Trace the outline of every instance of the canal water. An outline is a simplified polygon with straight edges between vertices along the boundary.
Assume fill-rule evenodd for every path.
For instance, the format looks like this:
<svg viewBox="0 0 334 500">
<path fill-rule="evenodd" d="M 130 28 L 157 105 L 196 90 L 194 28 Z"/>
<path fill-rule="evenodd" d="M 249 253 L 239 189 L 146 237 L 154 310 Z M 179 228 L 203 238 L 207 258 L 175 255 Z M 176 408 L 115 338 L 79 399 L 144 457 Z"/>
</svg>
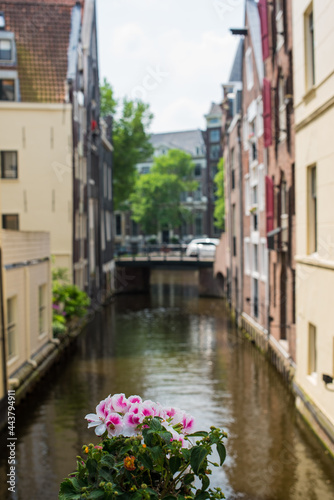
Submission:
<svg viewBox="0 0 334 500">
<path fill-rule="evenodd" d="M 276 372 L 250 342 L 244 339 L 231 324 L 221 299 L 198 298 L 196 273 L 159 271 L 153 274 L 150 295 L 120 296 L 107 308 L 97 315 L 79 338 L 67 359 L 48 376 L 33 395 L 18 408 L 17 429 L 17 479 L 16 494 L 8 496 L 6 481 L 7 467 L 6 434 L 1 435 L 0 499 L 35 500 L 52 500 L 57 498 L 60 480 L 75 469 L 76 457 L 81 451 L 82 445 L 99 441 L 92 429 L 88 429 L 84 416 L 95 409 L 96 404 L 110 394 L 124 392 L 127 396 L 134 394 L 168 405 L 178 406 L 196 417 L 196 429 L 207 429 L 212 425 L 221 427 L 228 433 L 227 446 L 228 457 L 223 467 L 218 469 L 211 478 L 211 486 L 221 486 L 228 499 L 261 500 L 334 500 L 334 464 L 295 411 L 293 398 Z"/>
</svg>

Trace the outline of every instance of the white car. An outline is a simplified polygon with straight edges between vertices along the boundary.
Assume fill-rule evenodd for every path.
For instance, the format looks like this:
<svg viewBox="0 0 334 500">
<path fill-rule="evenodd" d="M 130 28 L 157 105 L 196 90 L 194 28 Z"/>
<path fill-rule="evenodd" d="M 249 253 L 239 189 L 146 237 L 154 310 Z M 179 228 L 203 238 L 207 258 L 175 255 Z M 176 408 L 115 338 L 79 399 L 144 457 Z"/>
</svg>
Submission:
<svg viewBox="0 0 334 500">
<path fill-rule="evenodd" d="M 206 257 L 210 257 L 215 258 L 216 246 L 219 244 L 220 240 L 215 238 L 198 238 L 193 240 L 187 245 L 186 256 Z"/>
</svg>

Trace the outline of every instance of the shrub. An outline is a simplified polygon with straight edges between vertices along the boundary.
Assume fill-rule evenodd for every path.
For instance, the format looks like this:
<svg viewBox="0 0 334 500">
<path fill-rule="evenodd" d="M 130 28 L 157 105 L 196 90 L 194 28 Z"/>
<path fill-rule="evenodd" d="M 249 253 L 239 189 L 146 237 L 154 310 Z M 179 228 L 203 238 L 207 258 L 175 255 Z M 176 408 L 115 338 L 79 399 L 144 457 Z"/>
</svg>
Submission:
<svg viewBox="0 0 334 500">
<path fill-rule="evenodd" d="M 66 267 L 52 270 L 52 282 L 53 304 L 53 315 L 52 322 L 53 334 L 56 336 L 65 332 L 66 328 L 66 323 L 74 317 L 81 317 L 85 314 L 90 303 L 90 299 L 86 293 L 82 291 L 75 285 L 68 283 L 68 273 Z"/>
</svg>

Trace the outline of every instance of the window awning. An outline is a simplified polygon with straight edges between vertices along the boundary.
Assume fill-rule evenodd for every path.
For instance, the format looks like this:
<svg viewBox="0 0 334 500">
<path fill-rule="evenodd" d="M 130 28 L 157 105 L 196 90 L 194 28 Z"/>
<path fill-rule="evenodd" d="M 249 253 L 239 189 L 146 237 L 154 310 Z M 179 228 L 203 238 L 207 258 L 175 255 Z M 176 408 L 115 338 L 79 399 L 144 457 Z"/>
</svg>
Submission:
<svg viewBox="0 0 334 500">
<path fill-rule="evenodd" d="M 267 233 L 267 238 L 270 237 L 276 236 L 275 235 L 280 233 L 282 228 L 280 227 L 278 228 L 277 228 Z"/>
</svg>

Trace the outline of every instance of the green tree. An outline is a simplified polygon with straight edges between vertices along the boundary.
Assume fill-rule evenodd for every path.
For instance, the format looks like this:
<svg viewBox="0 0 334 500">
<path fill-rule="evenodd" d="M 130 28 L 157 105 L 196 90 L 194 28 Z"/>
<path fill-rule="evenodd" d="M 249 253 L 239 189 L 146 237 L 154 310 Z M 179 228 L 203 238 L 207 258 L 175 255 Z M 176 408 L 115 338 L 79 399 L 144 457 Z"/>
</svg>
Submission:
<svg viewBox="0 0 334 500">
<path fill-rule="evenodd" d="M 214 182 L 216 187 L 215 192 L 216 198 L 214 212 L 214 225 L 223 231 L 225 230 L 225 203 L 224 180 L 224 158 L 220 158 L 218 165 L 218 170 L 214 178 Z"/>
<path fill-rule="evenodd" d="M 100 112 L 101 116 L 113 115 L 115 113 L 117 105 L 118 104 L 114 97 L 112 87 L 105 77 L 103 83 L 100 87 Z"/>
<path fill-rule="evenodd" d="M 133 220 L 141 225 L 146 234 L 157 233 L 159 230 L 176 228 L 180 226 L 183 220 L 189 220 L 191 217 L 191 213 L 181 202 L 181 194 L 185 192 L 195 190 L 198 184 L 197 182 L 193 180 L 195 166 L 190 155 L 179 150 L 175 149 L 169 151 L 168 154 L 155 158 L 152 168 L 150 173 L 144 175 L 138 176 L 135 189 L 130 199 Z"/>
<path fill-rule="evenodd" d="M 150 142 L 150 134 L 147 132 L 151 123 L 153 116 L 149 109 L 149 105 L 138 100 L 134 101 L 125 98 L 122 103 L 122 107 L 119 118 L 114 118 L 113 129 L 113 144 L 114 148 L 113 161 L 113 182 L 114 204 L 114 209 L 120 209 L 128 199 L 135 186 L 136 178 L 136 164 L 146 160 L 153 154 L 153 148 Z M 111 85 L 104 79 L 104 84 L 100 87 L 101 115 L 114 114 L 118 105 L 114 97 Z"/>
</svg>

